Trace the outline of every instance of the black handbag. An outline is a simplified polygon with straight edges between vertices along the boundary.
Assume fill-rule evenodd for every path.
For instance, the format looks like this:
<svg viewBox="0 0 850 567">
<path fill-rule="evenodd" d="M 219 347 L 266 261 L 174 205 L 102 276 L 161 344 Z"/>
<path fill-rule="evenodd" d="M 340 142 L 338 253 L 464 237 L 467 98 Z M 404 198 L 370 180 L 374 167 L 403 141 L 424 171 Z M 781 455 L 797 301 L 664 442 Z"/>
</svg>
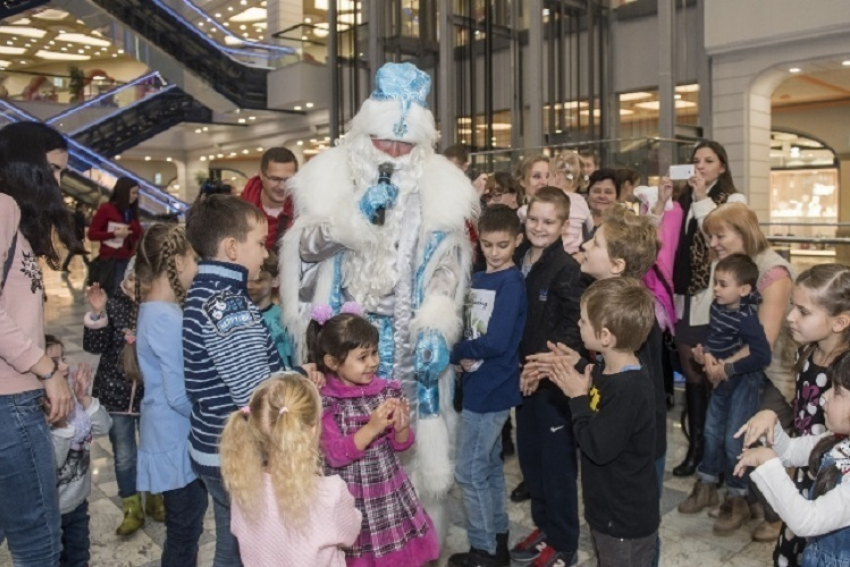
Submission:
<svg viewBox="0 0 850 567">
<path fill-rule="evenodd" d="M 89 268 L 88 276 L 86 284 L 90 286 L 96 283 L 106 292 L 109 297 L 113 296 L 115 291 L 113 287 L 115 279 L 116 261 L 114 258 L 104 258 L 99 256 L 91 261 Z"/>
</svg>

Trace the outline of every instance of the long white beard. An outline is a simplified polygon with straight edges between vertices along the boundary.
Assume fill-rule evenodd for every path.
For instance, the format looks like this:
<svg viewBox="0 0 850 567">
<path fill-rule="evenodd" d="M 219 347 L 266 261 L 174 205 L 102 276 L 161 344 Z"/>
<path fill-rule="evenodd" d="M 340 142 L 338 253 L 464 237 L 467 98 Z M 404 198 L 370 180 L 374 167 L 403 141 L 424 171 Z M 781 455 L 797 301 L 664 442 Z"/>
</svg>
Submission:
<svg viewBox="0 0 850 567">
<path fill-rule="evenodd" d="M 392 182 L 400 189 L 395 205 L 386 211 L 383 226 L 375 227 L 381 238 L 373 239 L 364 249 L 347 251 L 343 259 L 342 272 L 342 284 L 350 296 L 368 311 L 375 311 L 382 297 L 392 293 L 397 281 L 397 261 L 396 246 L 402 229 L 401 222 L 405 200 L 409 195 L 417 192 L 425 158 L 430 148 L 417 145 L 409 155 L 394 158 L 374 148 L 368 135 L 350 135 L 344 138 L 356 195 L 363 195 L 368 188 L 378 182 L 380 164 L 389 163 L 395 167 Z"/>
</svg>

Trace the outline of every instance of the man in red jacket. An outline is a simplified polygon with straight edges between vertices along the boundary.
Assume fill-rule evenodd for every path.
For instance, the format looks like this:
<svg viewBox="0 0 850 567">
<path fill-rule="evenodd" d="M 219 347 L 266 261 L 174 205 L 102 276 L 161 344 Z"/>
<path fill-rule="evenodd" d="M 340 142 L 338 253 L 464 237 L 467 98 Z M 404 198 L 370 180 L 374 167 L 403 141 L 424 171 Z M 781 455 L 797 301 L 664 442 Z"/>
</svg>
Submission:
<svg viewBox="0 0 850 567">
<path fill-rule="evenodd" d="M 267 248 L 274 250 L 279 239 L 292 224 L 294 213 L 292 204 L 286 185 L 289 179 L 294 176 L 298 169 L 298 163 L 294 154 L 288 149 L 281 147 L 273 147 L 266 151 L 261 158 L 260 174 L 249 179 L 242 193 L 242 199 L 251 203 L 263 210 L 267 217 L 268 223 L 268 235 L 266 243 Z"/>
</svg>

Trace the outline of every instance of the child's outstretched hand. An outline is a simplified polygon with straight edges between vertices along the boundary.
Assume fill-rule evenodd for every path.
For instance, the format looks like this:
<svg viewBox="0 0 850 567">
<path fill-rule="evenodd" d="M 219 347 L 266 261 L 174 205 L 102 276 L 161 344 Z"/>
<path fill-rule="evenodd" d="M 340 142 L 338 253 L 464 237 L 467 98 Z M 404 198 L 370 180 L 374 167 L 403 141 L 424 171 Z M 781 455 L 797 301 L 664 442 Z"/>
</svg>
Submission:
<svg viewBox="0 0 850 567">
<path fill-rule="evenodd" d="M 573 365 L 568 363 L 564 358 L 558 358 L 553 362 L 549 375 L 549 379 L 559 387 L 567 397 L 572 398 L 587 395 L 592 385 L 592 379 L 591 375 L 593 368 L 592 364 L 587 366 L 583 375 L 576 371 Z"/>
<path fill-rule="evenodd" d="M 320 390 L 324 387 L 326 383 L 326 379 L 324 374 L 318 370 L 316 363 L 304 363 L 301 367 L 306 373 L 309 380 Z"/>
<path fill-rule="evenodd" d="M 734 438 L 739 438 L 744 434 L 743 447 L 746 449 L 763 437 L 765 438 L 767 446 L 772 447 L 774 443 L 774 431 L 775 425 L 778 421 L 778 415 L 773 411 L 768 409 L 759 412 L 754 416 L 734 434 Z"/>
<path fill-rule="evenodd" d="M 776 453 L 771 448 L 763 447 L 758 447 L 753 449 L 749 449 L 745 451 L 738 457 L 738 461 L 733 472 L 734 476 L 741 477 L 745 474 L 747 467 L 757 467 L 772 459 L 777 457 Z"/>
<path fill-rule="evenodd" d="M 530 396 L 538 389 L 540 378 L 538 368 L 539 363 L 527 363 L 523 368 L 520 378 L 520 385 L 521 393 L 525 396 Z"/>
<path fill-rule="evenodd" d="M 92 402 L 92 398 L 90 394 L 90 388 L 92 381 L 92 372 L 91 365 L 87 363 L 78 363 L 74 378 L 74 392 L 77 399 L 84 408 L 88 409 Z"/>
<path fill-rule="evenodd" d="M 103 313 L 106 307 L 107 301 L 107 296 L 105 292 L 98 283 L 94 283 L 91 287 L 87 288 L 86 293 L 86 297 L 94 312 L 97 313 Z"/>
</svg>

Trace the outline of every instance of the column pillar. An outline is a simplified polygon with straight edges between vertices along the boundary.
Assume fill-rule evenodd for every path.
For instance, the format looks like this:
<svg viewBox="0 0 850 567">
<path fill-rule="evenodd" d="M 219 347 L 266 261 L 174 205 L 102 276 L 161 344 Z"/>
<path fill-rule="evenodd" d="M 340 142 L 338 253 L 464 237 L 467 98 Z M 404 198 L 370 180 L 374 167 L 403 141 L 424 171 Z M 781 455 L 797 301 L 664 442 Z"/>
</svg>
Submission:
<svg viewBox="0 0 850 567">
<path fill-rule="evenodd" d="M 657 4 L 658 14 L 658 89 L 659 111 L 659 134 L 660 138 L 673 139 L 675 131 L 675 103 L 674 94 L 675 82 L 673 77 L 675 0 L 658 0 Z M 673 158 L 672 146 L 668 143 L 661 143 L 659 150 L 659 171 L 664 172 L 672 162 Z"/>
<path fill-rule="evenodd" d="M 441 144 L 439 148 L 444 149 L 457 141 L 456 114 L 454 102 L 455 84 L 454 40 L 452 0 L 440 0 L 438 6 L 439 59 L 437 76 L 437 112 L 440 123 Z"/>
<path fill-rule="evenodd" d="M 544 89 L 543 76 L 543 0 L 531 0 L 527 3 L 530 11 L 528 19 L 529 25 L 528 68 L 525 81 L 522 86 L 524 99 L 528 101 L 529 114 L 525 130 L 524 146 L 528 148 L 544 146 L 543 119 L 543 93 Z"/>
</svg>

